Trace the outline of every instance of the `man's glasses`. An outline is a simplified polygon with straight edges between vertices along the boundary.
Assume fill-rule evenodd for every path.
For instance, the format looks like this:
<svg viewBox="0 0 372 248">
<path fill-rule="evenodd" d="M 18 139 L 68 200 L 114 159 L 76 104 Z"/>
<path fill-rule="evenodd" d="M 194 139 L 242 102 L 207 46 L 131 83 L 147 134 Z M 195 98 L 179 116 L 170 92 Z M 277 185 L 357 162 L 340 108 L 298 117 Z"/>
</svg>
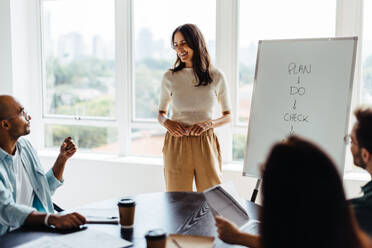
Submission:
<svg viewBox="0 0 372 248">
<path fill-rule="evenodd" d="M 353 142 L 353 141 L 350 134 L 349 134 L 344 137 L 344 141 L 346 145 L 351 145 L 351 144 L 355 145 L 359 145 L 355 142 Z"/>
<path fill-rule="evenodd" d="M 2 120 L 9 120 L 19 117 L 24 117 L 25 120 L 28 121 L 31 119 L 30 116 L 27 111 L 24 110 L 26 109 L 22 109 L 20 113 L 16 115 L 9 117 L 5 119 Z"/>
</svg>

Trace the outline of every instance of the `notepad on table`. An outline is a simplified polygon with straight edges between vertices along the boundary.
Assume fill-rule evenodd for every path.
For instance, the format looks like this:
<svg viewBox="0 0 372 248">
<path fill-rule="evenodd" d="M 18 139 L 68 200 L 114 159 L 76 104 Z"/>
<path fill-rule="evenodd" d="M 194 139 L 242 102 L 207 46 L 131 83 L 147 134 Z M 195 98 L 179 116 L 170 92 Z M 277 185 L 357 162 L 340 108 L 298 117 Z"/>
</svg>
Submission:
<svg viewBox="0 0 372 248">
<path fill-rule="evenodd" d="M 170 234 L 167 238 L 166 248 L 212 248 L 214 243 L 214 237 L 204 236 L 180 235 L 182 234 Z"/>
</svg>

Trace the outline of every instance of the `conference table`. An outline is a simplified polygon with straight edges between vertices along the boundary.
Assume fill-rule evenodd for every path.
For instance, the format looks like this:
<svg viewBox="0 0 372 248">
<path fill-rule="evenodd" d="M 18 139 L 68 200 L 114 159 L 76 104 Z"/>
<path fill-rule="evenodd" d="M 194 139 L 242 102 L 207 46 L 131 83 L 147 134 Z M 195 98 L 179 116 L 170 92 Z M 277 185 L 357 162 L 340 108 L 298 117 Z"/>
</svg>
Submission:
<svg viewBox="0 0 372 248">
<path fill-rule="evenodd" d="M 167 233 L 183 234 L 201 236 L 215 236 L 214 247 L 218 248 L 233 247 L 239 247 L 241 246 L 227 244 L 220 240 L 218 236 L 212 211 L 209 207 L 203 194 L 196 192 L 159 192 L 134 195 L 129 197 L 135 200 L 136 203 L 134 227 L 132 232 L 123 231 L 119 224 L 88 224 L 88 228 L 84 232 L 91 230 L 98 230 L 114 236 L 120 237 L 129 241 L 133 242 L 133 247 L 146 247 L 145 233 L 151 229 L 160 228 L 164 229 Z M 31 229 L 21 228 L 0 237 L 0 247 L 13 247 L 47 235 L 47 236 L 64 235 L 59 233 L 53 232 L 46 228 Z M 118 216 L 118 210 L 117 203 L 119 199 L 110 199 L 104 201 L 93 203 L 74 209 L 84 215 L 111 216 Z M 248 223 L 244 228 L 244 231 L 254 234 L 258 234 L 259 222 L 259 212 L 260 206 L 252 202 L 246 201 L 246 208 L 250 219 Z M 96 247 L 100 247 L 98 243 Z"/>
</svg>

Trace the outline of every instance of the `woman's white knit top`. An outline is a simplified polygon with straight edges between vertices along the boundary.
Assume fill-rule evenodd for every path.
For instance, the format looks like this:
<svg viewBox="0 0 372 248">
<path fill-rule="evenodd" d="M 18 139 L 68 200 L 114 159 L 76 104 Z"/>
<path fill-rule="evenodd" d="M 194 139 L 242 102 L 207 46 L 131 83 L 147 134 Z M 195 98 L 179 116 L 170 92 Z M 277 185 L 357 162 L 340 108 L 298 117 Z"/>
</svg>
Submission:
<svg viewBox="0 0 372 248">
<path fill-rule="evenodd" d="M 219 103 L 221 112 L 231 111 L 231 106 L 228 88 L 224 74 L 220 70 L 213 66 L 211 66 L 212 83 L 205 86 L 201 85 L 197 87 L 197 79 L 192 68 L 185 68 L 177 72 L 167 71 L 163 76 L 161 87 L 159 110 L 167 112 L 169 104 L 171 103 L 171 119 L 187 125 L 192 125 L 196 123 L 211 120 L 214 116 L 217 104 Z"/>
</svg>

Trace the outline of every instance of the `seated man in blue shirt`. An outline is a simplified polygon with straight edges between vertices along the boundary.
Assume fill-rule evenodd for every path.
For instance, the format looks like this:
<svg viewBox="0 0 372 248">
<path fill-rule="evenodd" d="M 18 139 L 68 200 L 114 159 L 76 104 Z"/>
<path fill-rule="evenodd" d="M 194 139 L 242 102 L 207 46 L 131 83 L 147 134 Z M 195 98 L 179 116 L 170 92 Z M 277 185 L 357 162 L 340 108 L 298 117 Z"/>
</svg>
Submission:
<svg viewBox="0 0 372 248">
<path fill-rule="evenodd" d="M 51 196 L 58 187 L 62 185 L 63 181 L 62 177 L 66 162 L 76 151 L 76 147 L 71 138 L 66 138 L 61 146 L 59 155 L 53 167 L 45 174 L 36 152 L 29 142 L 22 137 L 30 133 L 30 122 L 31 118 L 20 103 L 11 96 L 5 95 L 0 95 L 0 205 L 0 235 L 24 225 L 33 227 L 45 225 L 49 226 L 51 225 L 61 229 L 68 229 L 76 227 L 85 223 L 86 221 L 84 217 L 77 213 L 62 215 L 53 214 L 54 212 Z"/>
<path fill-rule="evenodd" d="M 354 114 L 357 120 L 353 127 L 352 131 L 350 135 L 351 143 L 351 151 L 353 156 L 354 164 L 359 167 L 365 169 L 372 177 L 372 108 L 359 108 L 355 110 Z M 353 206 L 356 217 L 361 228 L 367 233 L 372 236 L 372 181 L 369 181 L 366 185 L 362 187 L 363 195 L 362 197 L 352 199 L 351 202 Z"/>
</svg>

